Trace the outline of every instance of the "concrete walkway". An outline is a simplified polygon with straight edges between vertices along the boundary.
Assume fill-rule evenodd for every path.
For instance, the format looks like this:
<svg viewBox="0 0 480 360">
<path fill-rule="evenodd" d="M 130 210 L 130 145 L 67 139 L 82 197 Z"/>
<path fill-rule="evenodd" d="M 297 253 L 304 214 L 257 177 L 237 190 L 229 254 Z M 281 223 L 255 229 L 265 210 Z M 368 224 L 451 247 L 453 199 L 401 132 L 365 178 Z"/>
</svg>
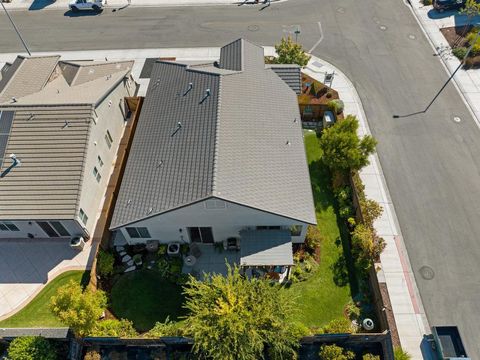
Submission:
<svg viewBox="0 0 480 360">
<path fill-rule="evenodd" d="M 365 191 L 367 196 L 379 202 L 384 207 L 384 212 L 381 218 L 376 221 L 375 226 L 378 232 L 386 241 L 386 248 L 381 256 L 379 281 L 386 283 L 402 347 L 410 353 L 414 359 L 423 359 L 420 348 L 424 335 L 429 329 L 403 242 L 394 210 L 377 156 L 372 156 L 370 165 L 362 170 L 361 177 L 365 185 Z M 140 79 L 140 74 L 147 58 L 164 57 L 175 57 L 179 61 L 213 61 L 218 59 L 220 52 L 220 48 L 178 48 L 176 49 L 139 49 L 95 51 L 72 51 L 55 53 L 62 56 L 62 60 L 119 60 L 134 59 L 135 63 L 132 72 L 133 77 L 141 84 L 140 95 L 144 95 L 148 85 L 149 79 Z M 350 80 L 340 71 L 332 65 L 323 60 L 313 57 L 304 71 L 310 76 L 323 82 L 325 73 L 336 71 L 332 86 L 338 92 L 345 105 L 345 113 L 357 116 L 360 122 L 360 135 L 369 134 L 370 132 L 360 99 Z M 0 64 L 13 61 L 17 54 L 0 54 Z M 275 51 L 273 47 L 265 47 L 265 56 L 274 55 Z M 36 53 L 36 55 L 44 55 L 52 53 Z"/>
<path fill-rule="evenodd" d="M 419 0 L 412 0 L 411 5 L 412 11 L 435 51 L 440 58 L 448 73 L 452 74 L 455 69 L 459 66 L 460 62 L 456 57 L 452 55 L 450 46 L 440 31 L 441 28 L 455 26 L 463 26 L 466 22 L 466 16 L 459 14 L 458 11 L 447 11 L 440 13 L 434 10 L 432 6 L 423 6 Z M 453 79 L 453 82 L 462 96 L 478 125 L 480 128 L 480 69 L 474 69 L 466 70 L 460 69 Z M 480 17 L 474 17 L 471 24 L 480 24 Z"/>
<path fill-rule="evenodd" d="M 255 0 L 106 0 L 105 8 L 142 7 L 164 7 L 187 6 L 214 6 L 223 5 L 246 6 L 265 6 L 263 3 L 264 0 L 260 0 L 258 4 L 255 4 Z M 12 3 L 3 3 L 8 10 L 29 10 L 33 11 L 55 9 L 64 9 L 68 12 L 68 4 L 73 0 L 12 0 Z M 288 0 L 271 0 L 271 2 L 282 2 Z"/>
</svg>

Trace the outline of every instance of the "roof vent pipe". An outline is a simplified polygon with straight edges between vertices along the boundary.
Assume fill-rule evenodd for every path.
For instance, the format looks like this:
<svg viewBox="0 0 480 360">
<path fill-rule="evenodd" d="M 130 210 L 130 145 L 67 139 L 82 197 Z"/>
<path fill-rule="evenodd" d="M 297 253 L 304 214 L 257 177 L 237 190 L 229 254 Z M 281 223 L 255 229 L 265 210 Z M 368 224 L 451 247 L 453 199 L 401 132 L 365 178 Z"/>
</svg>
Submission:
<svg viewBox="0 0 480 360">
<path fill-rule="evenodd" d="M 211 94 L 211 90 L 210 89 L 206 89 L 205 94 L 203 98 L 200 102 L 201 105 Z"/>
<path fill-rule="evenodd" d="M 191 81 L 188 85 L 188 86 L 187 90 L 183 93 L 183 96 L 187 95 L 192 89 L 193 88 L 193 84 Z"/>
<path fill-rule="evenodd" d="M 17 102 L 17 99 L 14 97 L 12 97 L 11 100 L 14 104 L 15 103 Z"/>
<path fill-rule="evenodd" d="M 17 158 L 15 154 L 10 154 L 10 159 L 12 159 L 13 163 L 4 171 L 1 173 L 0 174 L 0 178 L 2 178 L 6 176 L 13 168 L 17 166 L 21 166 L 21 161 Z"/>
</svg>

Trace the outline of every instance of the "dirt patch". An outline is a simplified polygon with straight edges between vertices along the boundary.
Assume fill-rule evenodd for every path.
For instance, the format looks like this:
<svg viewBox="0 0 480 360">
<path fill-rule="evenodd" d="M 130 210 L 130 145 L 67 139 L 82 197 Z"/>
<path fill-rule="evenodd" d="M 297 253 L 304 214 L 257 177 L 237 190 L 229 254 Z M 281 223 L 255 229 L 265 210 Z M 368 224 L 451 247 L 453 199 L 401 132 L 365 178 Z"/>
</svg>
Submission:
<svg viewBox="0 0 480 360">
<path fill-rule="evenodd" d="M 452 49 L 459 47 L 466 47 L 469 45 L 466 39 L 467 34 L 473 29 L 473 25 L 467 25 L 469 26 L 447 27 L 440 29 L 443 35 Z M 469 56 L 466 60 L 464 67 L 467 68 L 480 68 L 480 54 L 475 56 Z"/>
</svg>

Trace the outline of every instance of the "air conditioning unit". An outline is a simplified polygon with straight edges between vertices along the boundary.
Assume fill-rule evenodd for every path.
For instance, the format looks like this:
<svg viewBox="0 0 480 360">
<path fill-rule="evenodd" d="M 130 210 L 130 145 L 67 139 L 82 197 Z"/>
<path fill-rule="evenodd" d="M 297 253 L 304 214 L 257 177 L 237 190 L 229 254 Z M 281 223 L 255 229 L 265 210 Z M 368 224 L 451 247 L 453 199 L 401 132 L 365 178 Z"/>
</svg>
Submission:
<svg viewBox="0 0 480 360">
<path fill-rule="evenodd" d="M 71 239 L 70 244 L 71 248 L 81 251 L 84 248 L 85 244 L 85 239 L 81 236 L 76 236 Z"/>
</svg>

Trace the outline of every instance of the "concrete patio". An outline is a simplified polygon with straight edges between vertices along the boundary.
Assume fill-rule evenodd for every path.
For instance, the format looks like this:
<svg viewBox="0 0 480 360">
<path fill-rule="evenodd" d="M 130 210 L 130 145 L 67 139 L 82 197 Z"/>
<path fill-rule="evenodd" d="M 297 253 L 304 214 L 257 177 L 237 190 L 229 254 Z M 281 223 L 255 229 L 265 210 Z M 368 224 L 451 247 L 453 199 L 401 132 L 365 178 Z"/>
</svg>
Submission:
<svg viewBox="0 0 480 360">
<path fill-rule="evenodd" d="M 227 273 L 227 268 L 226 263 L 231 264 L 229 265 L 239 264 L 240 260 L 240 251 L 222 250 L 222 253 L 211 244 L 199 244 L 198 246 L 201 252 L 200 256 L 196 258 L 196 263 L 192 266 L 183 265 L 182 272 L 191 274 L 196 277 L 201 277 L 205 273 L 212 273 L 226 275 Z"/>
<path fill-rule="evenodd" d="M 19 310 L 38 294 L 47 283 L 63 272 L 70 270 L 84 270 L 91 267 L 92 259 L 92 241 L 87 242 L 83 250 L 79 251 L 71 248 L 68 241 L 47 240 L 27 240 L 23 241 L 4 240 L 0 241 L 0 320 L 7 318 Z"/>
</svg>

